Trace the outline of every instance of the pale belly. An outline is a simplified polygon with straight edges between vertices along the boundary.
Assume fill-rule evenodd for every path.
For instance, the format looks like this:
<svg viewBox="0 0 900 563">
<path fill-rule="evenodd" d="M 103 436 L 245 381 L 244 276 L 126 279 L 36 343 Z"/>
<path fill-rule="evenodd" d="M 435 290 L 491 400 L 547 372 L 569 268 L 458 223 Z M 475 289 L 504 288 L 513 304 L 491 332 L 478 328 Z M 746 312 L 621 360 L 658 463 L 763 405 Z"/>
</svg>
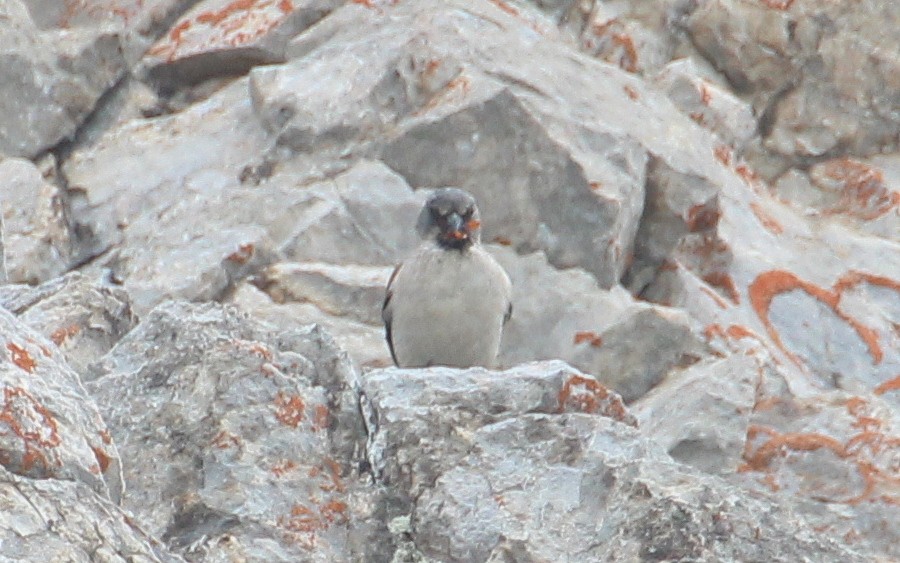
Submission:
<svg viewBox="0 0 900 563">
<path fill-rule="evenodd" d="M 494 364 L 499 350 L 504 316 L 508 306 L 510 289 L 508 279 L 500 266 L 483 250 L 477 248 L 464 254 L 434 250 L 423 251 L 413 260 L 404 264 L 393 283 L 392 314 L 393 345 L 398 362 L 402 367 L 420 367 L 439 365 L 459 367 L 482 366 L 489 367 Z M 420 299 L 403 299 L 412 295 L 420 295 Z M 430 280 L 427 285 L 413 280 Z"/>
</svg>

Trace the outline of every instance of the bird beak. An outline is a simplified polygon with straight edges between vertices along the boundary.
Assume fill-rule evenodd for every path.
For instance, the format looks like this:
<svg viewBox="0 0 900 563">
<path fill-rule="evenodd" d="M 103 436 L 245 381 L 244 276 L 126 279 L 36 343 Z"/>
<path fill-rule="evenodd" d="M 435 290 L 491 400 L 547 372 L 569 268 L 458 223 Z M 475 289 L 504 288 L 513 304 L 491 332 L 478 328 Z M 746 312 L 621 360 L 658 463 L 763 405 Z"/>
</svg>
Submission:
<svg viewBox="0 0 900 563">
<path fill-rule="evenodd" d="M 447 237 L 454 240 L 461 240 L 468 237 L 468 232 L 467 225 L 465 225 L 460 215 L 456 213 L 451 213 L 447 219 L 448 228 Z"/>
</svg>

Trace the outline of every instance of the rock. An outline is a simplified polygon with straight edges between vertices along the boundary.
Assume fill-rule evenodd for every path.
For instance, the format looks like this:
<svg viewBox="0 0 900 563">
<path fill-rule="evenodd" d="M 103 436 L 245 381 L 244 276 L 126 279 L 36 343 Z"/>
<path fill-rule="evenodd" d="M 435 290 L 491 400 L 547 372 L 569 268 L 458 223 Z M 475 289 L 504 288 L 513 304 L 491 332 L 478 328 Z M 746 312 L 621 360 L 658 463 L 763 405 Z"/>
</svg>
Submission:
<svg viewBox="0 0 900 563">
<path fill-rule="evenodd" d="M 367 267 L 351 265 L 341 266 L 319 263 L 280 263 L 267 268 L 259 277 L 258 283 L 276 303 L 293 302 L 310 302 L 324 312 L 334 316 L 350 316 L 368 324 L 377 325 L 382 324 L 381 309 L 385 296 L 385 291 L 392 268 Z"/>
<path fill-rule="evenodd" d="M 395 494 L 409 502 L 431 487 L 440 474 L 455 467 L 470 451 L 472 433 L 481 427 L 532 413 L 586 412 L 609 417 L 621 423 L 633 426 L 637 423 L 618 395 L 606 388 L 595 379 L 559 361 L 524 364 L 501 373 L 479 368 L 460 370 L 449 368 L 405 369 L 392 368 L 369 372 L 362 382 L 364 413 L 368 404 L 369 443 L 367 450 L 373 473 L 380 482 L 390 486 Z"/>
<path fill-rule="evenodd" d="M 0 289 L 3 285 L 8 283 L 8 277 L 6 269 L 5 247 L 3 238 L 3 221 L 2 214 L 0 214 Z"/>
<path fill-rule="evenodd" d="M 662 383 L 634 403 L 631 408 L 639 421 L 642 432 L 664 448 L 674 459 L 707 473 L 724 475 L 736 472 L 741 463 L 752 409 L 756 403 L 757 365 L 752 357 L 736 354 L 720 359 L 708 360 L 694 365 L 680 373 L 673 373 Z"/>
<path fill-rule="evenodd" d="M 702 126 L 712 131 L 726 144 L 740 153 L 756 132 L 757 124 L 752 108 L 746 103 L 720 86 L 704 77 L 702 71 L 692 59 L 684 58 L 668 63 L 654 78 L 654 83 L 663 90 L 678 107 L 681 112 L 689 116 Z"/>
<path fill-rule="evenodd" d="M 885 401 L 886 397 L 853 395 L 837 391 L 812 400 L 803 399 L 784 393 L 778 396 L 765 398 L 754 406 L 742 465 L 735 481 L 744 486 L 750 481 L 759 489 L 796 502 L 798 512 L 806 521 L 834 537 L 839 537 L 854 548 L 880 554 L 888 560 L 900 557 L 900 535 L 893 524 L 897 515 L 898 494 L 896 460 L 900 452 L 900 444 L 897 440 L 899 422 L 896 398 L 893 405 Z"/>
<path fill-rule="evenodd" d="M 500 356 L 501 364 L 508 366 L 535 359 L 561 359 L 586 372 L 594 374 L 600 382 L 614 389 L 628 402 L 635 400 L 661 381 L 669 370 L 695 362 L 706 353 L 704 342 L 693 332 L 688 318 L 674 310 L 636 302 L 621 288 L 610 291 L 600 289 L 596 281 L 586 272 L 573 269 L 558 271 L 551 267 L 540 253 L 520 257 L 507 248 L 495 247 L 491 251 L 508 273 L 513 283 L 513 315 L 505 327 Z"/>
<path fill-rule="evenodd" d="M 58 561 L 128 561 L 176 563 L 184 560 L 168 551 L 156 540 L 144 532 L 129 515 L 107 500 L 100 497 L 82 483 L 51 479 L 32 479 L 19 476 L 0 468 L 0 502 L 4 507 L 0 521 L 0 535 L 3 539 L 3 555 L 5 560 L 25 562 Z"/>
<path fill-rule="evenodd" d="M 416 234 L 406 226 L 414 222 L 422 201 L 398 176 L 379 163 L 363 160 L 332 179 L 313 182 L 301 164 L 258 164 L 266 138 L 247 114 L 246 81 L 238 81 L 182 114 L 125 123 L 95 146 L 74 154 L 63 168 L 69 182 L 73 211 L 79 218 L 79 229 L 92 234 L 97 254 L 114 245 L 118 249 L 94 265 L 108 267 L 132 295 L 137 313 L 144 313 L 167 297 L 203 300 L 220 298 L 239 281 L 282 257 L 297 260 L 390 264 L 415 244 Z M 168 154 L 150 160 L 136 147 L 171 137 L 175 139 Z M 209 112 L 224 112 L 228 117 L 210 121 Z M 236 130 L 229 125 L 232 119 L 248 124 Z M 357 233 L 358 240 L 347 241 L 348 233 Z M 144 214 L 145 209 L 156 209 L 155 214 Z"/>
<path fill-rule="evenodd" d="M 900 59 L 900 39 L 894 34 L 881 33 L 885 21 L 896 21 L 900 14 L 896 3 L 871 0 L 850 5 L 812 4 L 791 1 L 753 3 L 716 0 L 700 4 L 687 21 L 689 33 L 695 45 L 736 87 L 751 96 L 758 115 L 762 116 L 765 149 L 779 156 L 787 163 L 801 163 L 805 158 L 826 156 L 837 150 L 845 150 L 863 156 L 896 148 L 899 123 L 889 108 L 898 106 L 900 88 L 895 80 Z"/>
<path fill-rule="evenodd" d="M 83 381 L 93 378 L 90 366 L 112 348 L 114 344 L 137 324 L 137 319 L 131 310 L 129 297 L 124 290 L 95 282 L 76 271 L 5 299 L 0 297 L 0 303 L 9 310 L 18 315 L 20 320 L 53 342 L 60 350 L 69 366 L 77 372 Z"/>
<path fill-rule="evenodd" d="M 184 10 L 187 3 L 183 0 L 154 0 L 150 2 L 143 0 L 81 0 L 76 4 L 61 4 L 53 0 L 21 0 L 28 9 L 37 27 L 43 30 L 64 32 L 71 30 L 89 36 L 99 28 L 115 34 L 120 42 L 122 54 L 129 67 L 138 61 L 153 40 L 167 28 L 178 13 Z"/>
<path fill-rule="evenodd" d="M 287 44 L 291 38 L 317 22 L 342 3 L 338 0 L 303 0 L 296 2 L 269 0 L 239 4 L 222 0 L 205 0 L 196 4 L 176 21 L 171 28 L 147 53 L 142 65 L 150 80 L 165 90 L 171 91 L 178 87 L 189 86 L 213 77 L 242 75 L 254 66 L 284 61 Z"/>
<path fill-rule="evenodd" d="M 531 35 L 483 33 L 484 26 L 517 28 L 519 21 L 488 4 L 478 5 L 475 20 L 443 3 L 424 10 L 397 6 L 389 19 L 360 6 L 345 6 L 296 41 L 301 56 L 287 65 L 255 69 L 251 74 L 256 110 L 262 122 L 285 145 L 302 154 L 313 152 L 334 157 L 354 150 L 377 155 L 415 187 L 454 185 L 470 190 L 480 201 L 487 240 L 509 240 L 518 250 L 544 249 L 557 267 L 581 266 L 598 276 L 604 286 L 612 285 L 621 271 L 641 206 L 640 187 L 646 155 L 632 139 L 615 136 L 628 126 L 583 119 L 595 104 L 616 104 L 606 114 L 625 117 L 637 110 L 627 92 L 641 90 L 628 76 L 602 65 L 588 65 L 547 40 L 538 48 L 530 45 Z M 559 95 L 569 97 L 582 90 L 576 86 L 559 93 L 558 82 L 589 80 L 610 84 L 607 99 L 579 99 L 568 112 L 547 101 Z M 557 80 L 537 71 L 522 75 L 514 62 L 521 57 L 553 59 L 566 78 Z M 375 50 L 350 40 L 350 33 L 359 33 L 360 26 L 381 38 L 382 48 Z M 497 175 L 491 163 L 507 162 L 503 176 Z M 595 151 L 605 156 L 589 160 L 583 157 Z M 350 90 L 326 94 L 337 87 Z M 446 42 L 450 28 L 455 39 Z"/>
<path fill-rule="evenodd" d="M 574 557 L 600 561 L 631 560 L 789 560 L 805 557 L 862 561 L 862 557 L 798 523 L 788 509 L 765 497 L 751 498 L 717 478 L 701 474 L 674 462 L 622 421 L 621 400 L 614 404 L 619 416 L 600 416 L 577 413 L 601 396 L 618 400 L 594 381 L 558 363 L 526 366 L 500 374 L 476 369 L 461 372 L 444 368 L 372 372 L 362 384 L 372 411 L 370 451 L 379 481 L 395 489 L 412 512 L 407 531 L 419 555 L 441 561 L 564 560 Z M 561 412 L 559 382 L 577 380 L 591 391 L 573 404 L 575 413 Z"/>
<path fill-rule="evenodd" d="M 151 533 L 159 536 L 175 551 L 214 559 L 240 554 L 254 560 L 283 561 L 312 558 L 321 561 L 354 559 L 377 547 L 354 544 L 367 538 L 366 529 L 377 525 L 366 511 L 372 508 L 355 480 L 355 463 L 365 438 L 353 389 L 355 373 L 327 334 L 313 325 L 284 332 L 254 321 L 228 307 L 168 302 L 156 308 L 103 359 L 104 376 L 88 384 L 93 394 L 103 404 L 104 415 L 126 459 L 125 476 L 129 489 L 123 503 Z"/>
<path fill-rule="evenodd" d="M 30 161 L 16 158 L 0 159 L 0 177 L 4 178 L 6 190 L 5 195 L 0 201 L 0 209 L 3 215 L 4 240 L 9 255 L 6 262 L 9 281 L 16 283 L 39 283 L 55 277 L 68 270 L 73 260 L 73 234 L 71 230 L 64 195 L 61 189 L 44 180 L 40 172 Z"/>
<path fill-rule="evenodd" d="M 354 363 L 364 369 L 388 367 L 393 365 L 385 338 L 384 328 L 380 321 L 376 324 L 369 324 L 358 320 L 353 316 L 337 316 L 327 313 L 311 302 L 296 302 L 288 301 L 284 303 L 273 301 L 271 297 L 256 287 L 246 282 L 242 282 L 227 301 L 256 318 L 286 329 L 295 325 L 299 319 L 322 326 L 325 330 L 334 335 L 335 341 L 345 350 Z M 280 290 L 270 287 L 268 291 L 275 293 Z"/>
<path fill-rule="evenodd" d="M 6 47 L 0 55 L 0 101 L 0 114 L 7 116 L 0 127 L 0 153 L 14 156 L 33 157 L 71 136 L 92 110 L 103 93 L 119 79 L 126 70 L 118 35 L 108 30 L 81 32 L 74 30 L 52 30 L 40 31 L 21 0 L 8 0 L 0 10 L 0 43 Z"/>
<path fill-rule="evenodd" d="M 0 460 L 7 471 L 34 479 L 56 479 L 83 483 L 97 493 L 118 503 L 122 493 L 121 461 L 117 448 L 93 400 L 85 391 L 76 373 L 69 368 L 61 354 L 50 341 L 26 326 L 5 309 L 0 309 L 0 348 L 6 360 L 0 364 L 0 379 L 2 383 L 3 403 L 0 407 Z"/>
</svg>

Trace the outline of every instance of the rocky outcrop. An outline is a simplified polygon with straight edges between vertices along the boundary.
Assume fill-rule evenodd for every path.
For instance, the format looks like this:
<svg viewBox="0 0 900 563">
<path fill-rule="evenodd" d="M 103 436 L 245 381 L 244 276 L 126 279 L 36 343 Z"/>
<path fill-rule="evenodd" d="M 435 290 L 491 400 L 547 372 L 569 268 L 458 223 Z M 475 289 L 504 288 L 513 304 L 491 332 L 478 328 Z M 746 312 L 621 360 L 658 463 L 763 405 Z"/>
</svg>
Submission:
<svg viewBox="0 0 900 563">
<path fill-rule="evenodd" d="M 3 543 L 10 557 L 32 561 L 38 543 L 59 559 L 350 561 L 853 561 L 898 559 L 900 340 L 900 126 L 897 114 L 897 4 L 886 0 L 820 4 L 769 0 L 560 1 L 120 0 L 6 0 L 0 14 L 0 165 L 0 372 L 7 402 L 0 416 L 0 471 L 10 506 Z M 464 187 L 479 198 L 486 247 L 511 275 L 514 305 L 496 370 L 393 369 L 379 316 L 384 287 L 394 265 L 418 244 L 413 225 L 429 188 Z"/>
</svg>

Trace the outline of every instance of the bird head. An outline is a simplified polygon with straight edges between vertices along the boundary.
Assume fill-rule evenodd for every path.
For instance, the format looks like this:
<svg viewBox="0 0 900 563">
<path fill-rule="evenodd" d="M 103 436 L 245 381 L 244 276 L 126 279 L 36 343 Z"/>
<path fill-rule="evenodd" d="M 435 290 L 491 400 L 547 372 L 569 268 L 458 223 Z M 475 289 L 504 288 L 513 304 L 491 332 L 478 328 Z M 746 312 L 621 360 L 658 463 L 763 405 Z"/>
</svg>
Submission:
<svg viewBox="0 0 900 563">
<path fill-rule="evenodd" d="M 480 241 L 480 216 L 474 197 L 466 191 L 455 188 L 441 188 L 434 191 L 425 204 L 418 220 L 417 231 L 425 240 L 434 239 L 439 246 L 448 249 L 463 250 Z"/>
</svg>

